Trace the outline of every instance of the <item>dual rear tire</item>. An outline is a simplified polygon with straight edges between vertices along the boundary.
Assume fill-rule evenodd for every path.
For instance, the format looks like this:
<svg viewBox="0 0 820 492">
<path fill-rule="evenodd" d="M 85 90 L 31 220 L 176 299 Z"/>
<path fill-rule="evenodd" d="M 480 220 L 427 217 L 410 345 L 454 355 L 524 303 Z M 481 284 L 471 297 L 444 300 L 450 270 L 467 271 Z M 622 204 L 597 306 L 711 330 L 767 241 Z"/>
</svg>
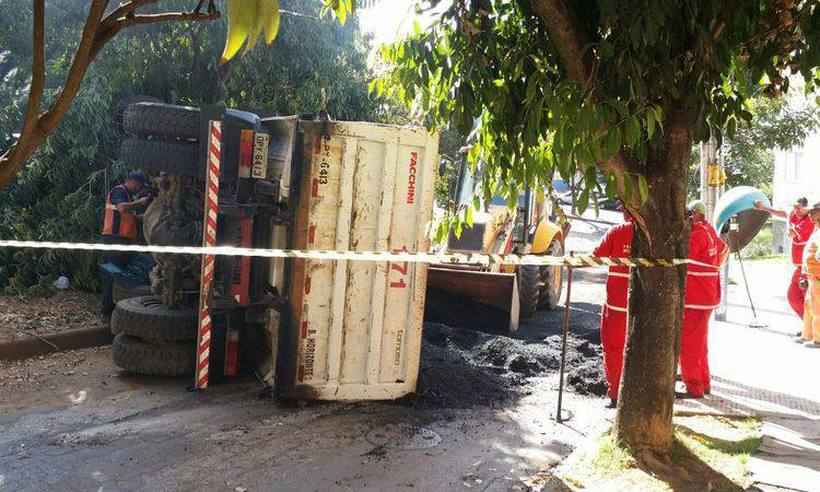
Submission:
<svg viewBox="0 0 820 492">
<path fill-rule="evenodd" d="M 123 141 L 120 152 L 120 157 L 129 167 L 151 173 L 163 172 L 178 176 L 202 177 L 204 173 L 204 166 L 199 157 L 200 110 L 198 108 L 151 102 L 142 102 L 126 106 L 122 119 L 123 131 L 131 136 Z"/>
<path fill-rule="evenodd" d="M 180 376 L 193 374 L 195 363 L 195 348 L 197 317 L 195 309 L 172 309 L 162 304 L 158 297 L 151 296 L 142 296 L 122 300 L 118 302 L 111 318 L 111 330 L 115 337 L 113 347 L 113 358 L 116 365 L 127 372 L 153 376 Z"/>
</svg>

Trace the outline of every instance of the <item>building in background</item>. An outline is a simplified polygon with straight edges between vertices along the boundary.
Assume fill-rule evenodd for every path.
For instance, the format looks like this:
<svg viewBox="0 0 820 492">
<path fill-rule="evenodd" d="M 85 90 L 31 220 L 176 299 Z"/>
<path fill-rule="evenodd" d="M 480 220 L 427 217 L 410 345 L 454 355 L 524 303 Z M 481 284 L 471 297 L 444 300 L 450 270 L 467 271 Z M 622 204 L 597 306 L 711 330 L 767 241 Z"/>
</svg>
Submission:
<svg viewBox="0 0 820 492">
<path fill-rule="evenodd" d="M 805 140 L 804 145 L 785 150 L 775 149 L 775 161 L 773 183 L 773 207 L 790 211 L 796 199 L 804 196 L 808 198 L 810 204 L 820 201 L 820 132 L 816 132 Z M 774 250 L 776 254 L 784 254 L 790 247 L 786 223 L 776 219 L 773 226 L 774 244 Z"/>
</svg>

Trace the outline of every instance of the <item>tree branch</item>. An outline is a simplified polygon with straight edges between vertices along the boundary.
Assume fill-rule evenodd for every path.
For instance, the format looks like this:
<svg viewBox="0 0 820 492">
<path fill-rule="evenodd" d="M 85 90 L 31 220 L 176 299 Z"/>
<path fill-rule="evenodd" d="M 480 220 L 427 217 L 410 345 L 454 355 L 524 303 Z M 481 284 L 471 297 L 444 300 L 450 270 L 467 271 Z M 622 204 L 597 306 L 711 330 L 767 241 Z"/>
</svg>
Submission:
<svg viewBox="0 0 820 492">
<path fill-rule="evenodd" d="M 109 21 L 109 15 L 103 23 L 105 28 L 98 33 L 92 56 L 95 56 L 104 46 L 107 42 L 123 29 L 135 25 L 140 25 L 153 24 L 165 22 L 180 22 L 184 21 L 203 22 L 212 21 L 220 18 L 221 15 L 219 11 L 211 13 L 187 12 L 169 12 L 154 14 L 131 14 Z M 151 3 L 157 0 L 141 0 L 145 3 Z"/>
<path fill-rule="evenodd" d="M 104 12 L 109 0 L 93 0 L 89 12 L 83 31 L 81 39 L 70 68 L 63 88 L 54 103 L 46 114 L 41 118 L 41 124 L 45 133 L 49 133 L 54 130 L 76 96 L 88 67 L 93 59 L 91 55 L 95 36 Z"/>
<path fill-rule="evenodd" d="M 34 49 L 32 77 L 29 99 L 20 136 L 12 146 L 0 155 L 0 188 L 12 181 L 25 163 L 58 125 L 76 97 L 88 68 L 108 41 L 124 28 L 135 25 L 187 21 L 201 22 L 214 20 L 220 17 L 220 13 L 174 12 L 138 15 L 134 12 L 140 7 L 158 2 L 160 0 L 132 0 L 124 3 L 104 17 L 109 0 L 92 0 L 81 39 L 62 89 L 52 105 L 45 113 L 39 114 L 45 81 L 45 69 L 44 0 L 34 0 Z"/>
<path fill-rule="evenodd" d="M 585 47 L 590 45 L 585 34 L 581 31 L 577 20 L 563 0 L 533 0 L 532 7 L 535 13 L 540 17 L 549 33 L 550 39 L 555 46 L 570 79 L 587 89 L 592 80 L 593 65 Z"/>
<path fill-rule="evenodd" d="M 586 47 L 590 45 L 586 35 L 581 29 L 575 16 L 564 0 L 532 0 L 532 7 L 544 24 L 565 68 L 570 79 L 583 88 L 588 94 L 596 82 L 594 63 Z M 623 180 L 629 165 L 623 155 L 619 153 L 610 160 L 599 163 L 599 167 L 602 171 L 614 174 L 619 182 L 619 188 L 623 190 Z"/>
<path fill-rule="evenodd" d="M 595 99 L 593 89 L 597 86 L 595 63 L 588 49 L 590 45 L 587 34 L 581 28 L 578 20 L 565 0 L 532 0 L 532 9 L 542 21 L 570 79 L 579 85 L 590 98 Z M 635 180 L 628 172 L 629 164 L 623 153 L 618 151 L 611 159 L 597 163 L 599 169 L 614 176 L 620 197 L 624 197 L 626 188 L 625 180 Z M 640 200 L 633 199 L 629 203 L 625 200 L 625 205 L 641 229 L 646 232 L 645 222 L 640 213 Z M 632 189 L 637 189 L 637 183 L 633 183 Z"/>
<path fill-rule="evenodd" d="M 0 165 L 7 160 L 17 159 L 21 162 L 20 166 L 0 166 L 0 183 L 9 174 L 13 176 L 21 166 L 23 161 L 29 157 L 34 150 L 29 151 L 25 143 L 31 140 L 36 140 L 36 136 L 40 131 L 38 127 L 40 110 L 45 82 L 45 0 L 35 0 L 33 4 L 33 44 L 32 75 L 27 106 L 20 135 L 17 141 L 4 154 L 0 155 Z"/>
<path fill-rule="evenodd" d="M 133 0 L 121 3 L 119 7 L 107 15 L 102 22 L 103 27 L 108 27 L 127 15 L 132 14 L 140 7 L 155 3 L 159 0 Z"/>
<path fill-rule="evenodd" d="M 44 8 L 45 10 L 44 0 L 36 0 L 33 5 L 33 44 L 32 77 L 29 92 L 29 97 L 20 138 L 23 139 L 33 131 L 37 125 L 37 119 L 39 115 L 45 81 L 45 61 Z"/>
</svg>

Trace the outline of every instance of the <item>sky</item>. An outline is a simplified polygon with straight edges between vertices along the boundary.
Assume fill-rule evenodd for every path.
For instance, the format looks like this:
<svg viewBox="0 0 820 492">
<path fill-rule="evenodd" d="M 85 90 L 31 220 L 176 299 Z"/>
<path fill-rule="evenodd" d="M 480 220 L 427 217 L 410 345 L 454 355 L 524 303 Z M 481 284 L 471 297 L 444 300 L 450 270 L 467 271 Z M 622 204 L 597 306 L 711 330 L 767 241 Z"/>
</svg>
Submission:
<svg viewBox="0 0 820 492">
<path fill-rule="evenodd" d="M 428 26 L 435 16 L 429 14 L 418 16 L 415 12 L 415 5 L 418 0 L 382 0 L 372 7 L 358 11 L 360 25 L 364 31 L 374 36 L 374 46 L 395 41 L 412 32 L 414 19 L 418 19 L 419 23 L 423 28 Z M 441 11 L 452 2 L 444 1 L 434 11 Z"/>
<path fill-rule="evenodd" d="M 374 7 L 358 11 L 360 25 L 364 31 L 373 35 L 375 46 L 395 41 L 412 30 L 413 20 L 416 16 L 414 10 L 415 0 L 386 0 L 377 3 Z"/>
</svg>

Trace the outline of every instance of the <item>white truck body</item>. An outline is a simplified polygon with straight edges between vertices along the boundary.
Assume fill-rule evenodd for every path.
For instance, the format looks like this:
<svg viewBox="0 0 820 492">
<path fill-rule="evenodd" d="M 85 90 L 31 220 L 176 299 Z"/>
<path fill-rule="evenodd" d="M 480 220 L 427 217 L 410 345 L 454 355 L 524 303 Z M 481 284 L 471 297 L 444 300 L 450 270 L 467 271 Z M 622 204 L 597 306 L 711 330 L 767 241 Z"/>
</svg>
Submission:
<svg viewBox="0 0 820 492">
<path fill-rule="evenodd" d="M 419 370 L 427 272 L 426 265 L 378 262 L 295 260 L 290 273 L 288 335 L 283 342 L 284 372 L 278 383 L 284 386 L 286 397 L 331 400 L 394 399 L 415 392 Z M 299 122 L 301 153 L 298 207 L 290 241 L 295 249 L 369 251 L 428 251 L 433 209 L 434 185 L 438 163 L 438 137 L 422 129 L 349 122 Z"/>
</svg>

